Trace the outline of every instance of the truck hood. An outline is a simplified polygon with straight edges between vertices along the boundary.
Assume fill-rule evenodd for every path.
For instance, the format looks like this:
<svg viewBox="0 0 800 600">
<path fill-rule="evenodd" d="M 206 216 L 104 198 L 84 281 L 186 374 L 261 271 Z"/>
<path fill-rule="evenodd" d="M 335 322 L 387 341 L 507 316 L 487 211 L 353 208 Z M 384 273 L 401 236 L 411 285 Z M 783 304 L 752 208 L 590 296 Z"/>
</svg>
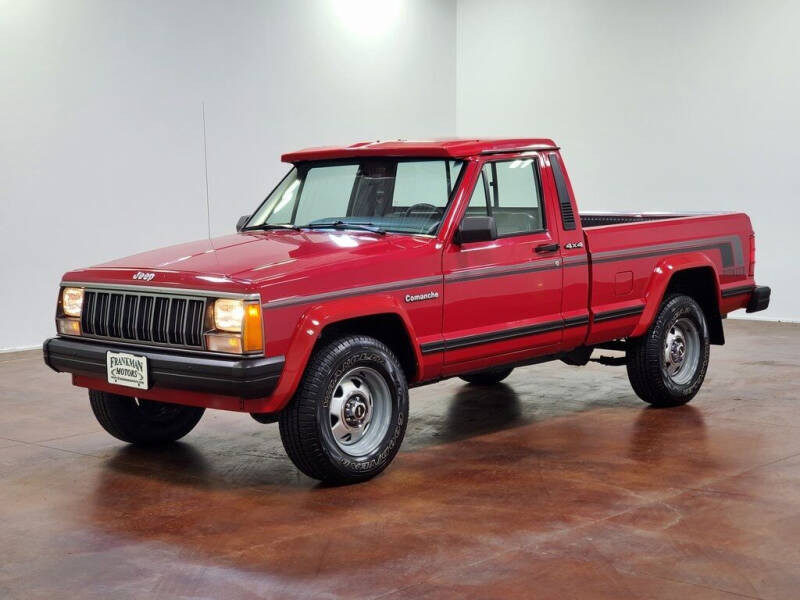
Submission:
<svg viewBox="0 0 800 600">
<path fill-rule="evenodd" d="M 432 246 L 436 241 L 431 237 L 388 234 L 383 236 L 365 232 L 349 232 L 300 231 L 287 230 L 283 231 L 249 232 L 185 243 L 145 252 L 69 273 L 65 276 L 65 280 L 105 283 L 131 283 L 132 279 L 155 286 L 179 287 L 183 286 L 219 288 L 253 288 L 299 278 L 306 279 L 319 269 L 341 272 L 356 264 L 373 266 L 400 258 L 412 249 Z"/>
</svg>

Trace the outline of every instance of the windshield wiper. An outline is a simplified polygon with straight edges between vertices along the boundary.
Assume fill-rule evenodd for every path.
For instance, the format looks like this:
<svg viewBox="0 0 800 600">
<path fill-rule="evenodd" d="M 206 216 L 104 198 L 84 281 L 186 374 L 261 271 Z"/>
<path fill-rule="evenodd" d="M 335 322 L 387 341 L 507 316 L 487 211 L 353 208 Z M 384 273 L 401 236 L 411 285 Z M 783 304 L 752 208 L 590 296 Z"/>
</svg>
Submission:
<svg viewBox="0 0 800 600">
<path fill-rule="evenodd" d="M 304 229 L 328 229 L 347 230 L 347 229 L 368 231 L 380 235 L 385 235 L 386 231 L 370 223 L 365 223 L 361 224 L 357 223 L 350 223 L 339 220 L 338 221 L 327 223 L 312 223 L 302 226 Z"/>
<path fill-rule="evenodd" d="M 282 230 L 287 229 L 289 230 L 300 231 L 300 228 L 297 226 L 289 224 L 272 224 L 264 223 L 264 224 L 248 227 L 247 227 L 242 231 L 265 230 Z"/>
</svg>

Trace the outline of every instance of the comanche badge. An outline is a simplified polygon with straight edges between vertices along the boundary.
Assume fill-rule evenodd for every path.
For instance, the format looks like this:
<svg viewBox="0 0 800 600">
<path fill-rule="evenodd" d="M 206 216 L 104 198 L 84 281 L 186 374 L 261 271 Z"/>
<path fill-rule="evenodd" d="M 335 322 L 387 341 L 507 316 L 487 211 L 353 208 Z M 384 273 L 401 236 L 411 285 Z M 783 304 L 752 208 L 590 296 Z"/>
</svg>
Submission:
<svg viewBox="0 0 800 600">
<path fill-rule="evenodd" d="M 439 293 L 435 291 L 430 291 L 425 293 L 412 295 L 408 293 L 405 297 L 405 301 L 409 303 L 439 298 Z"/>
</svg>

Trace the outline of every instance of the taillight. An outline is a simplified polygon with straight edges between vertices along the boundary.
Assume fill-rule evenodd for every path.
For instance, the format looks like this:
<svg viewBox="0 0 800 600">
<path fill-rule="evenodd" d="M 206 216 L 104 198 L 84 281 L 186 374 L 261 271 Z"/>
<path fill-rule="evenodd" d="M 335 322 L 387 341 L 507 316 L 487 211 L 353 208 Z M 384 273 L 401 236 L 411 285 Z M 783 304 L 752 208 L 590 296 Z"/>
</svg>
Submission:
<svg viewBox="0 0 800 600">
<path fill-rule="evenodd" d="M 755 262 L 756 252 L 755 235 L 751 233 L 750 238 L 750 253 L 749 268 L 748 277 L 754 277 Z"/>
</svg>

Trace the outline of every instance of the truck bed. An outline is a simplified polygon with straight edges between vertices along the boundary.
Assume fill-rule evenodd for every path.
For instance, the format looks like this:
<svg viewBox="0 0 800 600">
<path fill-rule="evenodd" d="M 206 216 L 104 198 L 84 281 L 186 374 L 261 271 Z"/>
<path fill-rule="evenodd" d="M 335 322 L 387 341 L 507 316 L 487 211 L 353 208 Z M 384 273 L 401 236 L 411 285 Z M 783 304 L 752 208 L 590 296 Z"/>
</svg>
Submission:
<svg viewBox="0 0 800 600">
<path fill-rule="evenodd" d="M 649 322 L 658 306 L 647 302 L 648 295 L 654 291 L 654 280 L 670 278 L 662 275 L 688 263 L 711 267 L 716 271 L 721 295 L 720 311 L 723 315 L 746 305 L 748 295 L 732 295 L 732 290 L 750 288 L 755 284 L 749 268 L 752 228 L 748 217 L 741 213 L 701 214 L 646 213 L 580 213 L 585 244 L 589 256 L 590 310 L 594 318 L 588 341 L 592 343 L 611 338 L 643 334 L 633 326 L 637 323 Z M 629 319 L 603 319 L 605 315 L 631 314 Z M 638 319 L 644 313 L 644 320 Z"/>
</svg>

